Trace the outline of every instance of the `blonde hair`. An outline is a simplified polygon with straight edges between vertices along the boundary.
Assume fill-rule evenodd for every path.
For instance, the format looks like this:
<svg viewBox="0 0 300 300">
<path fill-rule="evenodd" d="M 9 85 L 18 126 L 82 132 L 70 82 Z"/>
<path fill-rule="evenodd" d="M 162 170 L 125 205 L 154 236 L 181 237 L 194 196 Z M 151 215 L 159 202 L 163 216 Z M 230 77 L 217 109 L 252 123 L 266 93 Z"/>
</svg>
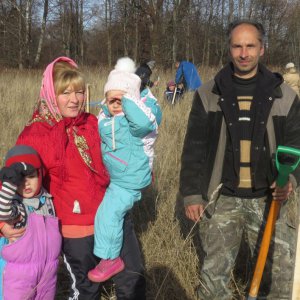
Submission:
<svg viewBox="0 0 300 300">
<path fill-rule="evenodd" d="M 54 67 L 53 72 L 53 79 L 55 94 L 58 95 L 62 94 L 66 89 L 67 87 L 71 85 L 75 90 L 81 90 L 85 91 L 85 80 L 83 75 L 78 68 L 75 67 L 66 62 L 57 62 Z"/>
</svg>

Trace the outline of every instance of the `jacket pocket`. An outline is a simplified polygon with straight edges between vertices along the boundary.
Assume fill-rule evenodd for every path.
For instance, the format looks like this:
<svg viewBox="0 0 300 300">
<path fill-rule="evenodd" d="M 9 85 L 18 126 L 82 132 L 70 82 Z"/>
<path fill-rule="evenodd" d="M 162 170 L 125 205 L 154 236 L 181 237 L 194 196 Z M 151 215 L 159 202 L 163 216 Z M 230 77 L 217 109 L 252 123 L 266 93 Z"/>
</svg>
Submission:
<svg viewBox="0 0 300 300">
<path fill-rule="evenodd" d="M 132 141 L 129 132 L 127 121 L 125 122 L 121 117 L 117 117 L 112 120 L 108 120 L 101 124 L 101 132 L 102 143 L 101 148 L 104 162 L 109 171 L 110 175 L 115 172 L 123 172 L 127 169 L 131 155 L 132 149 Z"/>
</svg>

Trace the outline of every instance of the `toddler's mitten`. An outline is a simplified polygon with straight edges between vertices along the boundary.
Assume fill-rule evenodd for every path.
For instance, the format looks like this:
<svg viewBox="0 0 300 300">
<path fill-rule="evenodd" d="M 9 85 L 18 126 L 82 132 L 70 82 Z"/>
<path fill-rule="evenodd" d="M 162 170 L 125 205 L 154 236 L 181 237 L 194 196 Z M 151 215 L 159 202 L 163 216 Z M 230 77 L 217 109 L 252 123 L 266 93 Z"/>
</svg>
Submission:
<svg viewBox="0 0 300 300">
<path fill-rule="evenodd" d="M 33 173 L 35 169 L 31 164 L 27 164 L 22 162 L 17 162 L 19 163 L 15 163 L 8 167 L 3 167 L 0 172 L 0 179 L 2 182 L 6 181 L 18 186 L 21 184 L 25 176 L 29 175 Z"/>
</svg>

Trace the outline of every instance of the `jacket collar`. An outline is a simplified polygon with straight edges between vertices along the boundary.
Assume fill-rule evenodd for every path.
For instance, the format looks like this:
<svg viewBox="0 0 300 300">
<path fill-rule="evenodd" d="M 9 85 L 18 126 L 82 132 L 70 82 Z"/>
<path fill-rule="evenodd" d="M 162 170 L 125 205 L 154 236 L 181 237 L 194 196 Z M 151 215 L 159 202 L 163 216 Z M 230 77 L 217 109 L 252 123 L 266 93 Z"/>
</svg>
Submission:
<svg viewBox="0 0 300 300">
<path fill-rule="evenodd" d="M 282 98 L 283 95 L 280 86 L 282 84 L 283 80 L 282 76 L 278 73 L 273 73 L 266 68 L 263 64 L 259 63 L 258 66 L 258 70 L 257 74 L 258 78 L 258 84 L 261 90 L 265 93 L 275 98 Z M 215 77 L 215 83 L 212 90 L 213 93 L 224 96 L 232 94 L 233 85 L 232 83 L 232 79 L 234 72 L 233 64 L 230 61 L 224 68 L 219 71 Z"/>
<path fill-rule="evenodd" d="M 46 198 L 51 198 L 52 196 L 42 187 L 39 193 L 40 194 L 38 194 L 31 198 L 24 198 L 17 194 L 16 194 L 15 198 L 24 204 L 24 205 L 32 207 L 35 210 L 39 209 L 39 208 L 45 204 Z"/>
</svg>

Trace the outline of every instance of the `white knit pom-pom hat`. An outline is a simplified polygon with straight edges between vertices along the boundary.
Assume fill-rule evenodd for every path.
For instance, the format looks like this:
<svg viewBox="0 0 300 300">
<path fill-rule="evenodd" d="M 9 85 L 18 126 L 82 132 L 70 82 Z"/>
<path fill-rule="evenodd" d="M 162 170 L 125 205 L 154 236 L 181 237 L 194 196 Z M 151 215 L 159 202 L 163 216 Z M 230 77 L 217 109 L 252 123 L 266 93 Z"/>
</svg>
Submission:
<svg viewBox="0 0 300 300">
<path fill-rule="evenodd" d="M 295 66 L 293 62 L 288 62 L 290 63 L 287 63 L 285 68 L 288 69 L 296 67 Z"/>
<path fill-rule="evenodd" d="M 135 73 L 136 67 L 134 61 L 128 57 L 119 58 L 114 69 L 110 73 L 107 81 L 104 87 L 104 95 L 109 91 L 114 90 L 118 90 L 123 91 L 134 97 L 138 99 L 140 98 L 140 91 L 141 79 Z"/>
</svg>

